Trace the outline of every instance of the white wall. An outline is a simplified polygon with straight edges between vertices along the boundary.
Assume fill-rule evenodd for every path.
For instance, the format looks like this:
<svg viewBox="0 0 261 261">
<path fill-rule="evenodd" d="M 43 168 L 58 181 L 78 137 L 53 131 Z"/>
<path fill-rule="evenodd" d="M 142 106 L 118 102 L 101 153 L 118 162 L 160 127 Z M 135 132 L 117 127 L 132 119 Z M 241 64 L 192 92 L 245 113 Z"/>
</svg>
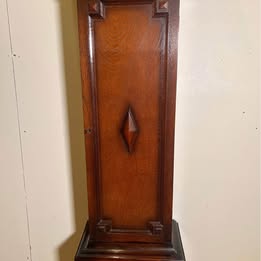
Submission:
<svg viewBox="0 0 261 261">
<path fill-rule="evenodd" d="M 0 0 L 1 6 L 1 27 L 5 34 L 1 34 L 1 46 L 3 38 L 6 43 L 1 50 L 1 81 L 1 129 L 1 145 L 1 153 L 5 164 L 1 165 L 1 180 L 0 184 L 2 193 L 0 200 L 1 210 L 5 213 L 4 221 L 1 214 L 0 249 L 0 260 L 14 261 L 18 260 L 49 261 L 59 260 L 66 261 L 72 260 L 86 220 L 86 189 L 82 123 L 81 94 L 77 34 L 75 1 L 50 0 L 40 1 L 26 0 L 22 1 L 12 0 Z M 31 246 L 31 257 L 26 223 L 25 198 L 28 209 L 29 231 Z M 9 44 L 9 28 L 12 45 L 12 56 Z M 15 99 L 14 88 L 17 92 L 17 105 Z M 7 10 L 10 18 L 8 29 Z M 23 172 L 26 191 L 23 187 Z M 12 61 L 14 65 L 14 74 L 12 74 Z M 15 113 L 18 106 L 19 116 Z M 21 137 L 21 146 L 19 142 L 19 133 Z M 20 128 L 17 123 L 19 118 Z M 22 159 L 20 153 L 22 147 Z M 16 85 L 14 87 L 14 76 Z M 22 160 L 24 172 L 22 170 Z"/>
<path fill-rule="evenodd" d="M 1 213 L 0 232 L 0 260 L 17 261 L 67 261 L 72 260 L 86 219 L 86 190 L 82 122 L 76 7 L 75 0 L 54 0 L 36 1 L 0 0 L 0 123 L 0 187 L 1 191 L 0 204 Z M 259 55 L 258 0 L 235 0 L 225 1 L 181 0 L 181 16 L 179 50 L 179 61 L 175 166 L 175 181 L 174 216 L 179 221 L 188 261 L 259 261 L 259 132 L 259 94 L 258 83 Z"/>
<path fill-rule="evenodd" d="M 187 256 L 189 261 L 215 260 L 238 261 L 242 260 L 253 261 L 259 260 L 259 202 L 259 137 L 260 133 L 259 116 L 259 14 L 258 1 L 233 0 L 227 1 L 218 1 L 190 0 L 181 2 L 181 24 L 180 29 L 177 110 L 175 185 L 175 203 L 174 214 L 180 222 Z"/>
<path fill-rule="evenodd" d="M 12 55 L 9 37 L 8 20 L 5 1 L 0 1 L 0 33 L 1 37 L 0 44 L 0 123 L 1 121 L 0 130 L 0 189 L 1 193 L 0 200 L 0 208 L 1 212 L 0 223 L 0 260 L 17 260 L 17 255 L 23 260 L 27 260 L 27 257 L 30 257 L 29 244 L 29 238 L 27 226 L 26 194 L 24 188 L 24 176 L 19 133 L 19 124 L 17 114 L 15 84 L 13 73 Z M 16 252 L 10 249 L 16 249 Z"/>
</svg>

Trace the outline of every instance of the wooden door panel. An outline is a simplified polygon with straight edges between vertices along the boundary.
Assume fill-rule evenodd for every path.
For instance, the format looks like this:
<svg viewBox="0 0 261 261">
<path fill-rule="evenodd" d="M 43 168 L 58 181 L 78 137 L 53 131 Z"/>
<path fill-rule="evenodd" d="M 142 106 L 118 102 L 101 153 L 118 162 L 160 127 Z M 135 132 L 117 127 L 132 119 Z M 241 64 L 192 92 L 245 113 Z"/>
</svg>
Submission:
<svg viewBox="0 0 261 261">
<path fill-rule="evenodd" d="M 141 229 L 147 226 L 148 221 L 158 219 L 157 204 L 159 165 L 159 148 L 160 126 L 159 104 L 160 90 L 160 65 L 161 53 L 164 48 L 164 26 L 159 19 L 152 19 L 152 5 L 106 7 L 106 19 L 94 24 L 94 33 L 96 63 L 97 91 L 99 126 L 100 155 L 101 201 L 102 216 L 106 219 L 111 219 L 115 228 L 130 228 Z M 135 122 L 137 135 L 131 150 L 126 147 L 125 137 L 121 132 L 124 123 L 128 125 L 132 123 L 124 118 L 132 112 L 131 120 Z"/>
<path fill-rule="evenodd" d="M 174 137 L 173 133 L 176 80 L 176 41 L 173 46 L 170 37 L 177 37 L 178 1 L 148 0 L 140 1 L 136 0 L 120 1 L 110 0 L 96 1 L 79 0 L 78 5 L 84 112 L 85 133 L 90 223 L 90 236 L 100 241 L 127 241 L 158 242 L 169 241 L 171 237 L 172 208 L 173 148 Z"/>
</svg>

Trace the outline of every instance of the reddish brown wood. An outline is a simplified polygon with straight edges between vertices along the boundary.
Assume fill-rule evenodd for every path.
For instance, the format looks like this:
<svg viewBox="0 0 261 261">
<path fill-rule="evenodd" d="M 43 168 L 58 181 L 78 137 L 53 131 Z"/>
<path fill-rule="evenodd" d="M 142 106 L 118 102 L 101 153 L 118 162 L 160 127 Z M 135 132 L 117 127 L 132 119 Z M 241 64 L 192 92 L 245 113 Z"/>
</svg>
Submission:
<svg viewBox="0 0 261 261">
<path fill-rule="evenodd" d="M 132 153 L 134 148 L 135 142 L 137 138 L 138 134 L 138 129 L 136 121 L 131 108 L 129 105 L 129 107 L 122 125 L 121 132 L 123 139 L 127 147 L 128 152 L 131 153 Z"/>
<path fill-rule="evenodd" d="M 174 142 L 175 104 L 177 59 L 177 40 L 179 1 L 175 0 L 78 0 L 78 10 L 80 45 L 84 119 L 88 190 L 89 208 L 89 239 L 93 242 L 104 242 L 108 244 L 129 242 L 159 244 L 171 244 L 172 236 L 173 152 Z"/>
<path fill-rule="evenodd" d="M 155 261 L 185 261 L 185 258 L 178 225 L 174 220 L 172 223 L 172 239 L 170 243 L 152 243 L 132 242 L 124 243 L 120 242 L 116 244 L 113 242 L 110 243 L 106 242 L 100 242 L 96 240 L 90 240 L 89 234 L 90 236 L 88 222 L 85 229 L 78 249 L 76 254 L 75 261 L 80 261 L 95 260 L 99 261 L 116 259 L 119 260 L 128 260 L 132 261 L 137 260 L 150 261 L 154 260 Z"/>
</svg>

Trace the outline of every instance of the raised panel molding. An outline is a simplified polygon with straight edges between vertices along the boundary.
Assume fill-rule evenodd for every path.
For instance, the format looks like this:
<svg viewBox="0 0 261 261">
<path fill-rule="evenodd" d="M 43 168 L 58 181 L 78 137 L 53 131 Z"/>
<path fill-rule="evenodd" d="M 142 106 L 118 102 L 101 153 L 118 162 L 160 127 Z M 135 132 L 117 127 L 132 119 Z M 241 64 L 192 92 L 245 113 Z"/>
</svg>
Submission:
<svg viewBox="0 0 261 261">
<path fill-rule="evenodd" d="M 91 84 L 94 100 L 96 99 L 97 95 L 96 69 L 97 67 L 95 51 L 95 20 L 106 19 L 106 6 L 114 6 L 112 5 L 125 6 L 131 4 L 140 5 L 146 5 L 151 6 L 151 18 L 160 19 L 158 21 L 162 26 L 162 36 L 166 33 L 168 9 L 166 9 L 167 3 L 159 0 L 147 0 L 143 1 L 137 0 L 117 1 L 101 0 L 90 0 L 87 5 L 91 19 L 89 21 L 89 29 L 90 53 L 91 51 L 90 60 Z M 120 133 L 125 144 L 128 153 L 130 154 L 134 153 L 136 140 L 139 138 L 139 127 L 139 123 L 135 117 L 134 110 L 131 105 L 129 105 L 121 126 Z M 160 206 L 158 216 L 159 220 L 156 222 L 148 222 L 149 225 L 145 225 L 143 229 L 139 229 L 138 233 L 146 235 L 151 234 L 159 236 L 162 236 L 163 227 L 162 223 L 163 219 L 161 209 L 164 204 L 162 196 L 163 187 L 163 173 L 161 167 L 159 170 L 159 188 L 157 200 L 159 201 L 158 205 Z M 160 100 L 159 110 L 160 110 L 160 120 L 159 127 L 160 135 L 164 134 L 164 123 L 163 119 L 165 118 L 163 109 L 164 105 L 165 89 L 165 77 L 166 72 L 164 66 L 164 61 L 166 58 L 166 45 L 162 43 L 167 40 L 165 35 L 161 43 L 162 47 L 160 54 L 161 63 L 160 74 L 160 83 L 162 91 L 162 96 Z M 114 233 L 118 228 L 113 226 L 113 222 L 104 221 L 103 211 L 103 207 L 99 196 L 96 197 L 97 203 L 96 211 L 97 215 L 97 231 L 105 233 Z M 97 100 L 94 103 L 93 119 L 94 117 L 94 129 L 99 129 L 98 123 L 97 106 Z M 94 134 L 95 144 L 97 144 L 96 150 L 97 160 L 99 157 L 100 152 L 99 145 L 100 144 L 99 137 L 96 131 Z M 97 195 L 101 195 L 102 191 L 100 189 L 101 174 L 97 173 L 95 177 L 97 186 Z M 163 144 L 160 144 L 161 155 L 159 160 L 162 161 L 163 153 Z M 132 231 L 129 229 L 119 229 L 123 233 L 128 233 Z M 98 160 L 96 161 L 97 167 L 96 167 L 100 172 L 99 162 Z"/>
<path fill-rule="evenodd" d="M 108 4 L 117 5 L 138 4 L 146 4 L 150 3 L 154 5 L 153 12 L 153 17 L 159 17 L 168 14 L 168 4 L 169 0 L 144 0 L 146 1 L 134 0 L 118 1 L 102 0 L 88 0 L 88 10 L 90 17 L 94 18 L 95 19 L 101 19 L 105 18 L 105 9 L 106 11 L 105 5 Z"/>
<path fill-rule="evenodd" d="M 156 235 L 160 235 L 164 232 L 163 231 L 164 226 L 158 221 L 149 221 L 148 224 L 148 229 L 141 230 L 135 229 L 137 230 L 127 229 L 113 229 L 112 224 L 112 220 L 108 219 L 105 219 L 101 220 L 97 223 L 96 228 L 97 232 L 102 233 L 112 233 L 110 234 L 116 233 L 120 233 L 118 232 L 125 233 L 134 233 L 134 232 L 138 234 L 142 232 L 142 233 Z"/>
</svg>

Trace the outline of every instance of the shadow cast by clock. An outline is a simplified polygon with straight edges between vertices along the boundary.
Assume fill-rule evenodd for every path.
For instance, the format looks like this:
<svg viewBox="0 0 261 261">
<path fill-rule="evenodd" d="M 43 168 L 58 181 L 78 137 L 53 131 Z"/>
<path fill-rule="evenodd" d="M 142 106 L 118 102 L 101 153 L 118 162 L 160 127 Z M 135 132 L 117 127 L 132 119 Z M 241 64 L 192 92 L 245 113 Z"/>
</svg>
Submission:
<svg viewBox="0 0 261 261">
<path fill-rule="evenodd" d="M 79 56 L 78 37 L 77 14 L 77 1 L 73 0 L 54 0 L 59 7 L 60 17 L 61 33 L 60 38 L 62 43 L 64 71 L 66 100 L 67 104 L 67 117 L 69 137 L 71 168 L 71 179 L 74 222 L 74 228 L 72 234 L 61 243 L 57 250 L 58 261 L 72 261 L 76 252 L 78 244 L 80 240 L 82 232 L 86 223 L 88 211 L 87 202 L 85 158 L 84 145 L 83 122 L 82 109 L 80 67 Z"/>
</svg>

